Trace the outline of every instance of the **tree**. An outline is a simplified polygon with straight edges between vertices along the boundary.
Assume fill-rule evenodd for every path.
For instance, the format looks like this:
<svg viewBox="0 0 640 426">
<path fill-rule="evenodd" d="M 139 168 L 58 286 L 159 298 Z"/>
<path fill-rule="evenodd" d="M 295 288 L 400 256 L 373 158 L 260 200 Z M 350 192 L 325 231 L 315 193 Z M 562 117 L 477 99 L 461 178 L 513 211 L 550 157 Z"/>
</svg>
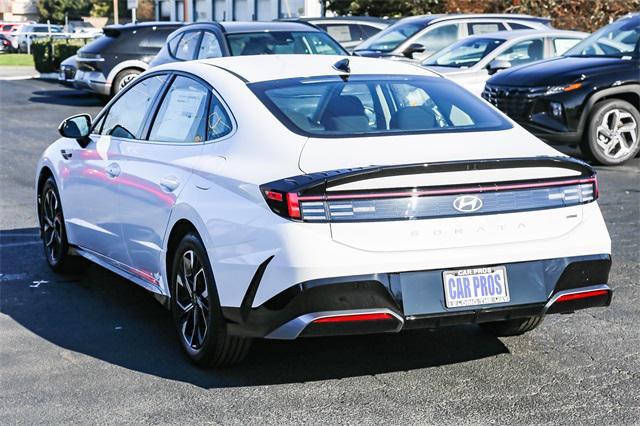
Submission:
<svg viewBox="0 0 640 426">
<path fill-rule="evenodd" d="M 37 7 L 43 22 L 48 20 L 52 23 L 63 24 L 65 21 L 65 16 L 67 14 L 70 20 L 74 20 L 79 19 L 83 16 L 88 16 L 91 8 L 91 0 L 38 0 Z"/>
<path fill-rule="evenodd" d="M 340 15 L 355 15 L 382 16 L 396 17 L 416 15 L 430 13 L 443 13 L 446 9 L 446 0 L 326 0 L 325 4 L 327 9 L 335 12 Z"/>
</svg>

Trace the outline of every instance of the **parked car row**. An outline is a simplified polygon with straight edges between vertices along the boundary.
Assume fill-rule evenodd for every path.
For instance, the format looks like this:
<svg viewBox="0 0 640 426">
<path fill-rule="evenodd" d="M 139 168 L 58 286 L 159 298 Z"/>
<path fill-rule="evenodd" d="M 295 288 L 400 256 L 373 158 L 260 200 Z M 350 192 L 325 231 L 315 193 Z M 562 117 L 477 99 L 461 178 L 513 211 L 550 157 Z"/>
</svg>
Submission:
<svg viewBox="0 0 640 426">
<path fill-rule="evenodd" d="M 342 17 L 268 22 L 207 22 L 184 25 L 180 23 L 151 23 L 106 27 L 104 36 L 80 49 L 77 55 L 61 63 L 60 82 L 110 97 L 115 95 L 139 74 L 152 67 L 171 62 L 220 57 L 265 54 L 314 54 L 349 55 L 348 49 L 353 49 L 354 55 L 413 62 L 442 74 L 474 93 L 482 96 L 511 117 L 548 142 L 578 145 L 593 160 L 605 164 L 619 164 L 636 155 L 638 148 L 637 136 L 623 136 L 625 148 L 605 148 L 606 142 L 593 142 L 607 137 L 593 129 L 596 121 L 595 104 L 612 96 L 627 103 L 620 112 L 631 129 L 637 122 L 640 77 L 637 72 L 638 15 L 619 20 L 578 55 L 572 52 L 575 45 L 589 35 L 583 32 L 554 30 L 549 19 L 520 15 L 475 14 L 471 15 L 429 15 L 402 19 L 396 22 L 387 19 Z M 579 56 L 608 58 L 595 67 L 584 61 L 572 60 L 580 77 L 594 82 L 569 95 L 583 95 L 582 103 L 574 99 L 565 104 L 548 100 L 549 96 L 568 96 L 564 92 L 545 95 L 545 88 L 553 89 L 554 82 L 565 70 L 548 71 L 564 61 L 548 59 L 560 56 L 564 58 Z M 567 76 L 567 81 L 577 84 L 575 72 Z M 611 117 L 605 113 L 600 119 L 600 126 Z M 541 78 L 536 69 L 547 70 Z M 522 86 L 522 90 L 506 89 Z M 542 61 L 540 65 L 526 66 Z"/>
</svg>

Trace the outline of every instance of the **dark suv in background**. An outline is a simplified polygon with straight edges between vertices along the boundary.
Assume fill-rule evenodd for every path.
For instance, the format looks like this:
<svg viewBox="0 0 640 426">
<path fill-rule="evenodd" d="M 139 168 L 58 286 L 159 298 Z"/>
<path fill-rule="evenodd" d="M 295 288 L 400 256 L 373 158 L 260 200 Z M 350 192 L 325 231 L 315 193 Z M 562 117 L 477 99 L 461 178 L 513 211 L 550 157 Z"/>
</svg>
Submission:
<svg viewBox="0 0 640 426">
<path fill-rule="evenodd" d="M 584 154 L 591 159 L 605 165 L 618 165 L 634 157 L 640 150 L 640 13 L 620 19 L 601 29 L 557 58 L 545 60 L 503 71 L 488 80 L 482 96 L 517 122 L 543 140 L 557 144 L 579 145 Z"/>
<path fill-rule="evenodd" d="M 124 86 L 149 67 L 149 63 L 156 55 L 165 43 L 167 36 L 183 24 L 178 23 L 152 22 L 146 23 L 108 26 L 104 28 L 104 35 L 79 49 L 76 59 L 77 69 L 74 80 L 74 86 L 106 96 L 115 96 Z"/>
<path fill-rule="evenodd" d="M 235 56 L 269 54 L 317 54 L 348 55 L 347 51 L 327 33 L 310 24 L 298 22 L 203 22 L 187 25 L 170 34 L 162 49 L 151 63 L 151 67 L 171 62 L 230 56 Z"/>
</svg>

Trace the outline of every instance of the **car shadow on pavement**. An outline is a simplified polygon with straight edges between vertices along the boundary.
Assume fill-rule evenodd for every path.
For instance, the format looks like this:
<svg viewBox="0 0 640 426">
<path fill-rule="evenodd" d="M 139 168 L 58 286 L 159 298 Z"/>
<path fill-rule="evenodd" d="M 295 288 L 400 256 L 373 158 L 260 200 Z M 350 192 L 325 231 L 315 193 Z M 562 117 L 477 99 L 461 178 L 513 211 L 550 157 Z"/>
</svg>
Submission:
<svg viewBox="0 0 640 426">
<path fill-rule="evenodd" d="M 34 91 L 29 99 L 29 101 L 36 103 L 51 104 L 68 106 L 87 107 L 97 107 L 104 106 L 106 102 L 105 98 L 83 91 L 71 88 L 67 88 L 56 83 L 55 85 L 56 89 Z"/>
<path fill-rule="evenodd" d="M 445 328 L 433 331 L 415 330 L 396 334 L 327 338 L 313 338 L 290 341 L 256 340 L 249 356 L 242 365 L 223 370 L 205 370 L 192 365 L 182 353 L 173 330 L 170 314 L 145 290 L 97 266 L 89 266 L 82 275 L 71 276 L 57 275 L 49 270 L 37 239 L 37 229 L 0 231 L 0 311 L 34 334 L 58 346 L 129 369 L 169 379 L 190 383 L 203 388 L 219 388 L 305 382 L 419 369 L 479 359 L 509 352 L 499 339 L 485 333 L 475 326 Z"/>
</svg>

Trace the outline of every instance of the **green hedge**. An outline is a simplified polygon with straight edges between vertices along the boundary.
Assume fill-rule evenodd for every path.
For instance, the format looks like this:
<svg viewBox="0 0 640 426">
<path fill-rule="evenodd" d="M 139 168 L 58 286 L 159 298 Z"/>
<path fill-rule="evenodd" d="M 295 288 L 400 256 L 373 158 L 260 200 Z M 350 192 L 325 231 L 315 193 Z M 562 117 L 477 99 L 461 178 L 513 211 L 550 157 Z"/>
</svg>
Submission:
<svg viewBox="0 0 640 426">
<path fill-rule="evenodd" d="M 87 43 L 87 39 L 66 39 L 62 40 L 50 39 L 37 40 L 33 42 L 31 49 L 34 60 L 36 70 L 41 73 L 49 73 L 59 71 L 60 63 L 67 58 L 76 54 L 77 50 Z"/>
</svg>

